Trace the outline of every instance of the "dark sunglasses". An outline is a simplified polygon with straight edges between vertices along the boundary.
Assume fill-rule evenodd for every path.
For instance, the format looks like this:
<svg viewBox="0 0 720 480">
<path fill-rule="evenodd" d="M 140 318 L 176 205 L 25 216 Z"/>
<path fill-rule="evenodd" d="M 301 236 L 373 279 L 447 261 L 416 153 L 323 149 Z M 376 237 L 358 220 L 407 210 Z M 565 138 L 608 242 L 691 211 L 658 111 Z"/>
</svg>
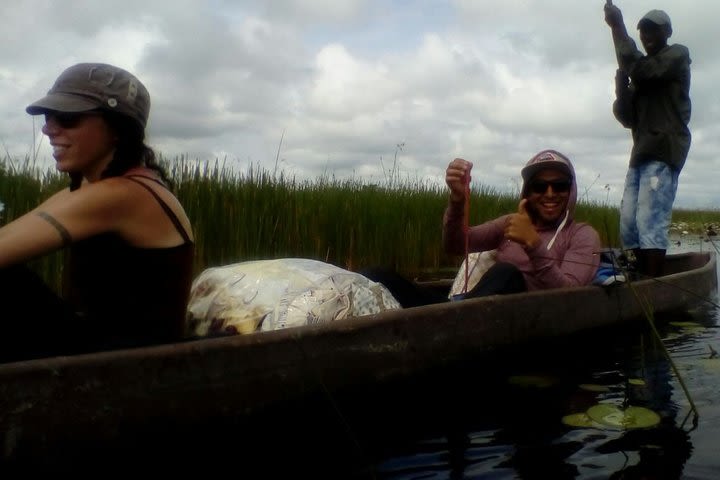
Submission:
<svg viewBox="0 0 720 480">
<path fill-rule="evenodd" d="M 76 112 L 57 112 L 49 112 L 45 114 L 46 123 L 51 118 L 62 128 L 68 129 L 77 127 L 86 117 L 99 114 L 101 113 L 96 111 Z"/>
<path fill-rule="evenodd" d="M 570 191 L 572 184 L 572 182 L 568 180 L 546 181 L 539 181 L 534 181 L 529 184 L 529 189 L 531 193 L 538 194 L 544 194 L 547 190 L 550 185 L 554 193 L 566 193 Z"/>
</svg>

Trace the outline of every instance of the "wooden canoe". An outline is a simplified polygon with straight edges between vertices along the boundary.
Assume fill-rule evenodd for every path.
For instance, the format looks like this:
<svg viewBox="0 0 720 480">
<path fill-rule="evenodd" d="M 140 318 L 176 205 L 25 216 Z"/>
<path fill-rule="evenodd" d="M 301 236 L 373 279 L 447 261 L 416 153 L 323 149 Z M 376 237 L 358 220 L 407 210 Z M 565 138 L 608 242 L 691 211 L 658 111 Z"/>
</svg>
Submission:
<svg viewBox="0 0 720 480">
<path fill-rule="evenodd" d="M 175 344 L 0 364 L 0 460 L 46 456 L 68 439 L 87 438 L 97 442 L 110 441 L 133 424 L 144 424 L 150 419 L 172 422 L 201 422 L 205 419 L 244 416 L 321 390 L 330 391 L 350 386 L 382 381 L 456 361 L 464 357 L 495 352 L 504 347 L 551 338 L 615 324 L 643 320 L 643 304 L 650 305 L 655 313 L 685 310 L 717 293 L 716 257 L 713 252 L 669 255 L 666 276 L 609 287 L 588 286 L 482 298 L 393 311 L 325 324 L 248 335 L 205 339 Z"/>
</svg>

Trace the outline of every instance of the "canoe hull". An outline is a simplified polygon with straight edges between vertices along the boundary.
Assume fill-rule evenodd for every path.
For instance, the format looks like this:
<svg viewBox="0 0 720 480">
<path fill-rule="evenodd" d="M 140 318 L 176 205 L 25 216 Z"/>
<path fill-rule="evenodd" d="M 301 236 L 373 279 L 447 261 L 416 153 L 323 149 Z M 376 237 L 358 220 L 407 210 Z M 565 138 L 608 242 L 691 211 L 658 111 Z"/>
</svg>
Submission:
<svg viewBox="0 0 720 480">
<path fill-rule="evenodd" d="M 85 438 L 108 442 L 146 421 L 201 423 L 210 419 L 237 418 L 317 392 L 383 381 L 472 356 L 490 354 L 504 348 L 626 322 L 644 321 L 646 304 L 655 313 L 685 310 L 718 292 L 714 253 L 672 255 L 668 263 L 679 272 L 654 280 L 647 280 L 612 288 L 586 287 L 490 297 L 386 312 L 347 321 L 258 334 L 220 338 L 95 354 L 43 359 L 0 365 L 0 460 L 45 455 L 67 438 Z"/>
</svg>

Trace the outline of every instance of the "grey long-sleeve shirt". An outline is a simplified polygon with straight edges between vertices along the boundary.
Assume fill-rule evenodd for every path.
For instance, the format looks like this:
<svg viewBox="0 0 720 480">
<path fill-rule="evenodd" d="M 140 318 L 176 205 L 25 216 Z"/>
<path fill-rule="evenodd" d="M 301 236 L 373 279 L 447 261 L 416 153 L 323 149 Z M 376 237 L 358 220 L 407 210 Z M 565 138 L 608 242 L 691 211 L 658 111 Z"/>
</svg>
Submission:
<svg viewBox="0 0 720 480">
<path fill-rule="evenodd" d="M 620 70 L 629 76 L 631 81 L 624 91 L 619 93 L 613 109 L 616 117 L 624 126 L 632 128 L 633 144 L 630 165 L 636 165 L 648 159 L 663 161 L 679 171 L 684 165 L 690 148 L 691 136 L 688 126 L 691 114 L 691 102 L 689 94 L 691 61 L 688 50 L 685 46 L 677 44 L 667 46 L 654 55 L 648 56 L 642 54 L 637 48 L 635 42 L 628 36 L 615 39 L 615 48 Z"/>
</svg>

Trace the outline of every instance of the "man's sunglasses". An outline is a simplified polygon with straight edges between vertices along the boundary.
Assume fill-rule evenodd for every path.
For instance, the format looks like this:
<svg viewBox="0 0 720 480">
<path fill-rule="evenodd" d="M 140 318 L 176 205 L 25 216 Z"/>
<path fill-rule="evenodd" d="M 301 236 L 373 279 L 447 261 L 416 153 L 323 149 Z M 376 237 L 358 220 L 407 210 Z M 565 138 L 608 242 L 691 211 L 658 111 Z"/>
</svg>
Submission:
<svg viewBox="0 0 720 480">
<path fill-rule="evenodd" d="M 86 117 L 101 114 L 97 111 L 75 112 L 57 112 L 53 111 L 45 114 L 46 123 L 51 118 L 62 128 L 68 129 L 77 127 Z"/>
<path fill-rule="evenodd" d="M 566 193 L 570 191 L 572 184 L 572 182 L 568 180 L 548 181 L 539 181 L 534 181 L 529 184 L 529 189 L 531 193 L 538 194 L 544 194 L 547 190 L 550 185 L 554 193 Z"/>
</svg>

